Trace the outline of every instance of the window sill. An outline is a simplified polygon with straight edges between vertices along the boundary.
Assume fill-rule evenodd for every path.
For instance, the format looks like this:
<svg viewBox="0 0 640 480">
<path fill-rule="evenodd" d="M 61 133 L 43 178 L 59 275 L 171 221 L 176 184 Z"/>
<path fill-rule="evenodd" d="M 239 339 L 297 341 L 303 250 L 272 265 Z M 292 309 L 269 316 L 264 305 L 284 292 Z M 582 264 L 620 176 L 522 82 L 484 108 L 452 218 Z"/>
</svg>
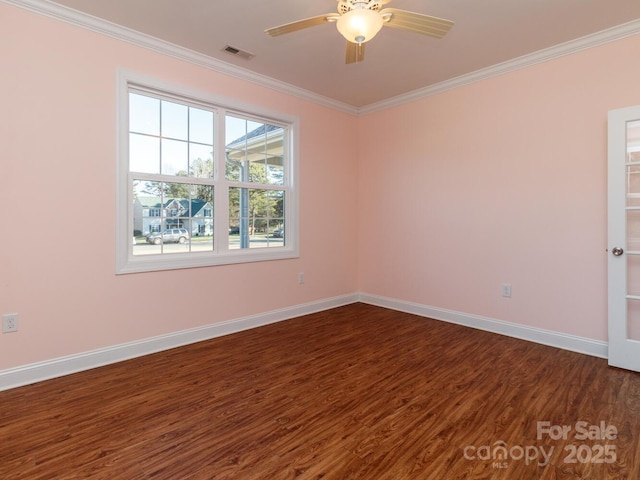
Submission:
<svg viewBox="0 0 640 480">
<path fill-rule="evenodd" d="M 116 274 L 124 274 L 171 270 L 246 263 L 292 259 L 299 258 L 299 252 L 293 249 L 279 248 L 271 251 L 251 250 L 239 251 L 238 253 L 216 254 L 207 253 L 203 254 L 167 254 L 158 259 L 158 256 L 133 257 L 116 268 Z"/>
</svg>

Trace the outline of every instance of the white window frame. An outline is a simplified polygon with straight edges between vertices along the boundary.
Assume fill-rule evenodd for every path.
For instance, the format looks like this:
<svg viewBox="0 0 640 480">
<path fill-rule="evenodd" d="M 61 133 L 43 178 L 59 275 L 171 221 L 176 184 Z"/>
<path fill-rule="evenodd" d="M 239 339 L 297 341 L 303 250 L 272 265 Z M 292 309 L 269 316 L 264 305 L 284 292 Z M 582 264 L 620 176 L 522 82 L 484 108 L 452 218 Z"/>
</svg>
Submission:
<svg viewBox="0 0 640 480">
<path fill-rule="evenodd" d="M 295 258 L 299 256 L 299 118 L 224 97 L 128 71 L 119 70 L 117 76 L 117 130 L 116 241 L 116 274 L 200 267 Z M 214 248 L 212 252 L 203 252 L 133 256 L 132 234 L 133 230 L 133 193 L 131 177 L 129 170 L 129 93 L 131 89 L 153 92 L 167 99 L 205 104 L 214 111 Z M 237 182 L 228 181 L 225 176 L 225 148 L 224 121 L 226 113 L 281 126 L 285 129 L 285 183 L 276 187 L 286 192 L 284 210 L 286 230 L 285 246 L 279 247 L 235 249 L 228 249 L 229 204 L 228 193 L 230 187 L 237 186 Z M 256 184 L 251 188 L 260 188 L 262 184 Z"/>
</svg>

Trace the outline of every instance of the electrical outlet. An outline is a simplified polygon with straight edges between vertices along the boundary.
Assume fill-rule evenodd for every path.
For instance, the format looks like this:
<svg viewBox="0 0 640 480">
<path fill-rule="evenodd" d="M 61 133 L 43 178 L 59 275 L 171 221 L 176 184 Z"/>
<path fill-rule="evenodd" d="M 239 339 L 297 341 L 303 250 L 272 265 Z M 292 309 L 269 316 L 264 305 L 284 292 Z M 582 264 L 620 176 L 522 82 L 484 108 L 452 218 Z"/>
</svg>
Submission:
<svg viewBox="0 0 640 480">
<path fill-rule="evenodd" d="M 502 287 L 502 296 L 505 297 L 511 297 L 511 284 L 503 284 Z"/>
<path fill-rule="evenodd" d="M 2 332 L 7 333 L 16 332 L 18 329 L 18 316 L 17 312 L 12 314 L 4 314 L 2 317 Z"/>
<path fill-rule="evenodd" d="M 300 272 L 299 274 L 298 272 L 298 282 L 299 284 L 303 284 L 305 283 L 304 272 Z"/>
</svg>

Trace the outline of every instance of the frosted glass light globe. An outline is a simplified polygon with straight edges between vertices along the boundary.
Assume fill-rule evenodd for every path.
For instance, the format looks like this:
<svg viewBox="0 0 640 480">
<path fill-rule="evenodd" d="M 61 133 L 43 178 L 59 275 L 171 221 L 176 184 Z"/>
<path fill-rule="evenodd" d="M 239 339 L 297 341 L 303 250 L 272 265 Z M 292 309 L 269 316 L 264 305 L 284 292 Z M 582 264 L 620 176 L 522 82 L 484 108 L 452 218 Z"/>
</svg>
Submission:
<svg viewBox="0 0 640 480">
<path fill-rule="evenodd" d="M 379 13 L 368 9 L 354 9 L 342 15 L 337 21 L 337 30 L 350 42 L 360 44 L 369 41 L 379 32 L 383 25 L 383 20 Z"/>
</svg>

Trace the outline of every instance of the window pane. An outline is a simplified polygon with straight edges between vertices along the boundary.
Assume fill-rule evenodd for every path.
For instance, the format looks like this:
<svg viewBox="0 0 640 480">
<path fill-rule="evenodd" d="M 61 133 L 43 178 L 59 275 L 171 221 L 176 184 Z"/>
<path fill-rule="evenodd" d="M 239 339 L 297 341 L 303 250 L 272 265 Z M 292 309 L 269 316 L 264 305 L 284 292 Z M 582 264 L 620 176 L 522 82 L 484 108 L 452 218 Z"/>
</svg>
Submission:
<svg viewBox="0 0 640 480">
<path fill-rule="evenodd" d="M 633 340 L 640 341 L 640 301 L 632 299 L 627 299 L 627 317 L 628 321 L 627 330 L 627 338 Z"/>
<path fill-rule="evenodd" d="M 236 143 L 240 138 L 246 135 L 246 120 L 236 117 L 229 115 L 225 116 L 225 144 L 227 145 L 232 143 Z"/>
<path fill-rule="evenodd" d="M 190 107 L 189 110 L 189 141 L 212 145 L 213 145 L 213 112 L 212 112 Z"/>
<path fill-rule="evenodd" d="M 162 136 L 166 138 L 171 138 L 183 140 L 188 140 L 188 108 L 187 106 L 165 101 L 162 101 L 161 108 L 162 106 L 161 114 Z"/>
<path fill-rule="evenodd" d="M 189 164 L 190 168 L 189 170 L 190 176 L 198 178 L 214 178 L 213 157 L 213 146 L 190 143 L 189 146 Z"/>
<path fill-rule="evenodd" d="M 266 177 L 267 175 L 267 183 L 274 185 L 284 185 L 284 169 L 282 163 L 279 165 L 269 164 L 267 167 Z M 282 158 L 280 158 L 279 161 L 282 162 Z"/>
<path fill-rule="evenodd" d="M 214 247 L 214 238 L 212 233 L 205 233 L 205 227 L 201 225 L 193 225 L 192 228 L 193 234 L 191 238 L 191 252 L 209 252 L 213 251 Z"/>
<path fill-rule="evenodd" d="M 231 181 L 240 181 L 243 169 L 242 168 L 242 162 L 238 160 L 233 151 L 227 150 L 226 154 L 225 171 L 226 178 Z"/>
<path fill-rule="evenodd" d="M 193 208 L 191 208 L 193 217 L 200 217 L 208 219 L 213 219 L 213 203 L 214 189 L 212 186 L 200 185 L 194 185 L 191 187 Z"/>
<path fill-rule="evenodd" d="M 627 206 L 640 206 L 640 165 L 630 165 L 626 167 L 627 173 Z"/>
<path fill-rule="evenodd" d="M 272 127 L 267 140 L 267 151 L 266 155 L 267 171 L 267 183 L 275 185 L 284 185 L 284 132 L 283 128 L 271 126 Z"/>
<path fill-rule="evenodd" d="M 174 140 L 162 139 L 162 174 L 168 175 L 187 176 L 188 172 L 188 143 Z"/>
<path fill-rule="evenodd" d="M 133 246 L 133 255 L 140 255 L 157 254 L 161 253 L 161 249 L 159 245 L 155 245 L 147 242 L 147 238 L 150 234 L 163 232 L 164 226 L 162 215 L 163 210 L 160 198 L 160 194 L 162 187 L 162 183 L 140 180 L 133 180 L 133 187 L 134 200 L 133 215 L 134 236 L 135 242 Z"/>
<path fill-rule="evenodd" d="M 129 137 L 129 171 L 155 174 L 160 173 L 160 142 L 159 138 L 145 135 L 141 135 L 132 133 Z"/>
<path fill-rule="evenodd" d="M 167 210 L 167 216 L 179 216 L 186 211 L 187 217 L 188 215 L 189 204 L 182 205 L 178 203 L 173 203 L 169 200 L 176 199 L 188 199 L 190 194 L 190 185 L 181 183 L 166 183 L 164 185 L 163 192 L 165 201 L 164 206 L 165 210 Z"/>
<path fill-rule="evenodd" d="M 626 229 L 627 237 L 626 246 L 628 250 L 640 251 L 640 211 L 636 210 L 628 210 L 626 213 Z"/>
<path fill-rule="evenodd" d="M 166 185 L 167 193 L 164 204 L 166 227 L 169 228 L 184 228 L 188 227 L 188 220 L 190 215 L 188 194 L 189 186 L 184 184 L 172 184 L 170 183 Z M 186 189 L 186 197 L 181 195 L 173 195 L 173 193 L 178 193 L 179 189 Z"/>
<path fill-rule="evenodd" d="M 214 246 L 213 227 L 214 218 L 213 213 L 213 187 L 209 186 L 193 185 L 191 188 L 191 243 L 192 251 L 212 251 Z"/>
<path fill-rule="evenodd" d="M 263 190 L 259 190 L 251 189 L 249 194 L 250 198 L 250 205 L 249 214 L 252 218 L 256 219 L 257 218 L 262 219 L 267 217 L 269 206 L 269 197 L 267 191 Z"/>
<path fill-rule="evenodd" d="M 151 196 L 156 198 L 159 203 L 161 195 L 162 183 L 144 180 L 134 180 L 134 197 L 138 198 L 143 197 L 147 197 Z M 158 202 L 158 206 L 160 206 Z"/>
<path fill-rule="evenodd" d="M 269 246 L 282 246 L 285 244 L 284 221 L 281 217 L 278 219 L 273 219 L 269 220 Z"/>
<path fill-rule="evenodd" d="M 143 133 L 158 136 L 160 133 L 160 100 L 134 93 L 129 93 L 129 130 L 132 132 Z"/>
<path fill-rule="evenodd" d="M 202 214 L 207 217 L 213 217 L 214 193 L 214 187 L 205 185 L 193 185 L 193 191 L 192 198 L 196 199 L 199 201 L 204 202 L 203 205 L 204 211 L 202 211 Z M 208 213 L 206 212 L 211 211 Z"/>
<path fill-rule="evenodd" d="M 241 206 L 246 207 L 246 200 L 245 196 L 248 191 L 247 189 L 233 188 L 229 188 L 229 248 L 240 248 L 241 243 L 246 246 L 244 248 L 248 247 L 248 232 L 246 231 L 247 225 L 245 224 L 241 225 Z M 246 218 L 246 213 L 243 217 Z"/>
<path fill-rule="evenodd" d="M 244 140 L 246 136 L 246 120 L 231 116 L 227 116 L 225 120 L 225 134 L 226 156 L 226 179 L 234 181 L 240 181 L 241 177 L 241 171 L 242 163 L 245 159 Z"/>
<path fill-rule="evenodd" d="M 271 212 L 272 217 L 278 219 L 283 220 L 285 216 L 284 208 L 285 200 L 285 191 L 270 191 L 270 195 L 271 201 L 273 205 L 273 209 Z"/>
<path fill-rule="evenodd" d="M 253 183 L 267 183 L 267 172 L 266 165 L 263 161 L 257 162 L 254 161 L 249 164 L 249 181 Z"/>
<path fill-rule="evenodd" d="M 627 295 L 640 296 L 640 255 L 633 254 L 628 252 L 625 254 L 627 262 Z"/>
</svg>

